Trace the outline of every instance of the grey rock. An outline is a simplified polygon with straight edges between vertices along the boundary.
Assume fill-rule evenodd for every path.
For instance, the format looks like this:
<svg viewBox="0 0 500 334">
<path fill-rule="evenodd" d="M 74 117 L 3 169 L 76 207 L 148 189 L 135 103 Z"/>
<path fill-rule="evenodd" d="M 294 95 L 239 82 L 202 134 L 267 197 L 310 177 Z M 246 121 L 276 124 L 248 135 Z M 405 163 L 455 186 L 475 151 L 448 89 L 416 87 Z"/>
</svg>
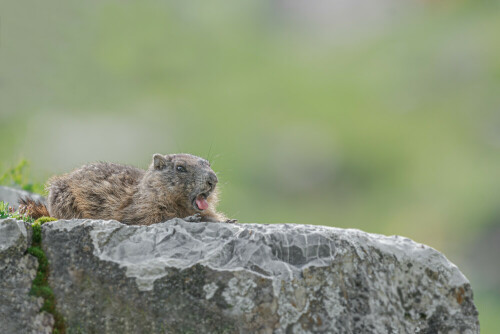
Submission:
<svg viewBox="0 0 500 334">
<path fill-rule="evenodd" d="M 35 201 L 39 201 L 45 204 L 47 200 L 43 196 L 36 194 L 31 193 L 26 191 L 10 187 L 0 186 L 0 201 L 8 203 L 12 208 L 17 209 L 19 205 L 18 201 L 20 197 L 32 197 Z"/>
<path fill-rule="evenodd" d="M 31 234 L 32 232 L 30 224 L 13 219 L 4 219 L 0 221 L 0 328 L 2 333 L 52 333 L 52 329 L 54 322 L 52 315 L 39 311 L 43 303 L 43 299 L 28 295 L 35 277 L 38 264 L 37 259 L 26 252 L 31 243 Z"/>
<path fill-rule="evenodd" d="M 167 222 L 148 226 L 127 226 L 115 221 L 89 220 L 64 220 L 43 224 L 43 247 L 50 262 L 50 284 L 55 293 L 58 309 L 64 316 L 68 332 L 97 333 L 423 333 L 479 333 L 478 313 L 474 305 L 470 284 L 461 272 L 441 254 L 432 248 L 401 237 L 388 237 L 359 231 L 307 225 L 273 225 L 206 223 L 189 223 L 177 218 Z"/>
</svg>

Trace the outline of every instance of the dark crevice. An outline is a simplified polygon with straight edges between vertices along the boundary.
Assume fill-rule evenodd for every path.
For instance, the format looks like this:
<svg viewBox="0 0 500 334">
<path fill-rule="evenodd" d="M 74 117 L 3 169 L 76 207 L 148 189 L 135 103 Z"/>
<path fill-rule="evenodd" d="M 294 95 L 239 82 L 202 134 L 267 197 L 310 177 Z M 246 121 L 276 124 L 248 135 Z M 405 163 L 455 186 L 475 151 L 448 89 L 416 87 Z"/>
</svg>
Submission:
<svg viewBox="0 0 500 334">
<path fill-rule="evenodd" d="M 41 217 L 32 224 L 33 233 L 32 240 L 32 246 L 26 251 L 30 254 L 36 257 L 38 261 L 38 265 L 36 277 L 33 281 L 30 295 L 44 298 L 44 302 L 39 312 L 45 311 L 53 316 L 54 320 L 53 334 L 65 334 L 66 332 L 64 320 L 61 314 L 56 310 L 56 302 L 54 294 L 48 283 L 49 273 L 49 264 L 46 256 L 42 248 L 42 240 L 41 225 L 46 222 L 51 221 L 56 219 L 45 217 Z"/>
</svg>

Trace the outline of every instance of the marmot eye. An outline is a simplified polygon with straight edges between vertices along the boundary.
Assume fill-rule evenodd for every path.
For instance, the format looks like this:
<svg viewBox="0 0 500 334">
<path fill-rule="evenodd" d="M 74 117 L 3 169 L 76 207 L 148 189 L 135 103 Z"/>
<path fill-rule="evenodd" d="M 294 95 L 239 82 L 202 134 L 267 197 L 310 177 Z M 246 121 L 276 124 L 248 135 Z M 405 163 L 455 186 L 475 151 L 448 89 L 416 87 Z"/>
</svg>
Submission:
<svg viewBox="0 0 500 334">
<path fill-rule="evenodd" d="M 181 166 L 178 166 L 176 167 L 177 171 L 182 172 L 186 172 L 186 171 L 185 167 Z"/>
</svg>

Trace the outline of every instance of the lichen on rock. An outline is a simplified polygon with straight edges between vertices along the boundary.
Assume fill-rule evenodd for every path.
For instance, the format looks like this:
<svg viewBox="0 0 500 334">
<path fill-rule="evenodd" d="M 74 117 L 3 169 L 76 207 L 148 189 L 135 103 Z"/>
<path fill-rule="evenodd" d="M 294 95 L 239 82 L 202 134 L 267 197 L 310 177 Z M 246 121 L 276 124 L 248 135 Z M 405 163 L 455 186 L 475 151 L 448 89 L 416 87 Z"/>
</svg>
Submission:
<svg viewBox="0 0 500 334">
<path fill-rule="evenodd" d="M 52 333 L 54 321 L 52 315 L 44 311 L 40 311 L 44 303 L 43 298 L 30 295 L 33 281 L 37 274 L 38 261 L 35 257 L 26 252 L 31 244 L 32 233 L 31 224 L 15 219 L 9 218 L 0 220 L 0 328 L 2 333 Z"/>
<path fill-rule="evenodd" d="M 431 248 L 401 237 L 388 237 L 359 231 L 307 225 L 281 225 L 194 223 L 175 219 L 150 226 L 127 226 L 115 221 L 73 220 L 43 224 L 43 247 L 51 264 L 51 282 L 60 312 L 64 315 L 68 329 L 77 328 L 90 332 L 119 332 L 182 333 L 186 332 L 225 333 L 444 333 L 455 331 L 462 333 L 479 333 L 479 327 L 470 284 L 460 271 L 440 253 Z"/>
</svg>

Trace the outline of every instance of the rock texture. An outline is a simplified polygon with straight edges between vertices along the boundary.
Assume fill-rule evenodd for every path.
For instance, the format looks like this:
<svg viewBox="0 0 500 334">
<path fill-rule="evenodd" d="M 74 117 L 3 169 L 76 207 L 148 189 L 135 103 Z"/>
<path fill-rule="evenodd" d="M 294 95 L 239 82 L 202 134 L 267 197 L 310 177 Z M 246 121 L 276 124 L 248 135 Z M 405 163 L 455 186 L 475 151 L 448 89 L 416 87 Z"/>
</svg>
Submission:
<svg viewBox="0 0 500 334">
<path fill-rule="evenodd" d="M 387 237 L 358 231 L 306 225 L 275 225 L 200 223 L 189 223 L 179 219 L 150 226 L 127 226 L 115 221 L 77 220 L 52 222 L 43 225 L 43 247 L 50 262 L 50 284 L 56 296 L 58 309 L 64 316 L 68 332 L 95 333 L 430 333 L 479 333 L 478 315 L 473 302 L 470 284 L 460 271 L 441 254 L 431 248 L 400 237 Z"/>
<path fill-rule="evenodd" d="M 54 322 L 52 316 L 44 312 L 40 313 L 40 309 L 43 304 L 43 299 L 28 295 L 35 277 L 38 263 L 36 258 L 26 253 L 31 241 L 31 228 L 30 224 L 20 221 L 12 219 L 0 220 L 0 333 L 51 333 Z"/>
</svg>

